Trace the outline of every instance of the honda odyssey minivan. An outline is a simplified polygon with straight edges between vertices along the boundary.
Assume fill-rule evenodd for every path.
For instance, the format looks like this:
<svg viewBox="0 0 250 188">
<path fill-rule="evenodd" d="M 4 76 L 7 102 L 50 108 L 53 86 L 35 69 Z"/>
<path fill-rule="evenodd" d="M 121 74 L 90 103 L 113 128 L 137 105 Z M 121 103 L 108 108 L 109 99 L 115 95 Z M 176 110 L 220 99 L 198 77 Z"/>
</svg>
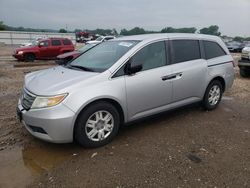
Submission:
<svg viewBox="0 0 250 188">
<path fill-rule="evenodd" d="M 223 92 L 232 86 L 234 79 L 234 65 L 233 60 L 227 48 L 220 38 L 213 36 L 194 34 L 150 34 L 117 38 L 100 44 L 85 52 L 80 56 L 67 64 L 27 74 L 21 96 L 18 103 L 17 114 L 28 131 L 36 137 L 50 142 L 61 143 L 76 141 L 84 147 L 98 147 L 110 142 L 118 132 L 120 125 L 158 113 L 200 101 L 206 110 L 214 110 L 220 102 Z"/>
</svg>

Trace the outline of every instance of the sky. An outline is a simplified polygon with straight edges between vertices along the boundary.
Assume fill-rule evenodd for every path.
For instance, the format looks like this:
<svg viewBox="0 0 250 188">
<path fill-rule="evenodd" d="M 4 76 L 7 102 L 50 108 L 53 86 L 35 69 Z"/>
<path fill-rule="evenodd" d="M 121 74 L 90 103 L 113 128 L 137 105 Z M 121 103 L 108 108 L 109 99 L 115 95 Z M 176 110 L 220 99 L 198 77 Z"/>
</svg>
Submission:
<svg viewBox="0 0 250 188">
<path fill-rule="evenodd" d="M 230 36 L 250 36 L 250 0 L 122 0 L 63 0 L 0 0 L 0 18 L 5 24 L 13 26 L 20 26 L 34 28 L 58 29 L 67 27 L 68 30 L 81 29 L 94 29 L 98 28 L 109 29 L 116 28 L 118 31 L 123 28 L 130 29 L 136 26 L 142 27 L 147 30 L 160 30 L 165 27 L 195 27 L 199 29 L 212 25 L 218 25 L 222 34 Z"/>
</svg>

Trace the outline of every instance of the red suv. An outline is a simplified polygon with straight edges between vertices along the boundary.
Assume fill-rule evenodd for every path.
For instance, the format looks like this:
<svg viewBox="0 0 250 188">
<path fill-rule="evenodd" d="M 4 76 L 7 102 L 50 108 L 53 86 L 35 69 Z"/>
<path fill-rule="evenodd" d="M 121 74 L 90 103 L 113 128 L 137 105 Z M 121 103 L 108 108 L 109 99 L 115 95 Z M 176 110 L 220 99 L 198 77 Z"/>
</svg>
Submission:
<svg viewBox="0 0 250 188">
<path fill-rule="evenodd" d="M 54 59 L 59 55 L 68 52 L 74 51 L 74 46 L 71 40 L 64 38 L 47 38 L 49 39 L 44 39 L 39 41 L 37 44 L 35 42 L 33 46 L 17 48 L 14 53 L 13 56 L 18 60 L 33 61 L 36 59 Z"/>
</svg>

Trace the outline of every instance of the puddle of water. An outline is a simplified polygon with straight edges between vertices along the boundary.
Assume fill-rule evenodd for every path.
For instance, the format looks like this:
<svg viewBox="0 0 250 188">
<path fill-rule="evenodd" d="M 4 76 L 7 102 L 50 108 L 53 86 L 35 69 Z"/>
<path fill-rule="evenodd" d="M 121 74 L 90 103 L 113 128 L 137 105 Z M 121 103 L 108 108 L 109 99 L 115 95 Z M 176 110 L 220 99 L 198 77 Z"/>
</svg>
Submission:
<svg viewBox="0 0 250 188">
<path fill-rule="evenodd" d="M 16 147 L 12 149 L 0 151 L 0 187 L 8 188 L 9 187 L 25 187 L 30 183 L 38 176 L 42 173 L 49 170 L 55 166 L 72 157 L 74 153 L 78 153 L 80 149 L 73 145 L 49 145 L 45 144 L 47 145 L 41 147 L 25 148 Z"/>
</svg>

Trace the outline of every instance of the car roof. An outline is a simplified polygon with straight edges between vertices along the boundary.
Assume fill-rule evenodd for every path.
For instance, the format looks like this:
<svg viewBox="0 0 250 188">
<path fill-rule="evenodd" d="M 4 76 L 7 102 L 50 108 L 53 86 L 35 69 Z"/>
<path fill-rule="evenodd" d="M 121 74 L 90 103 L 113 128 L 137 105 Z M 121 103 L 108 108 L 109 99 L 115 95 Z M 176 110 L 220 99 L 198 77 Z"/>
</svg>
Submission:
<svg viewBox="0 0 250 188">
<path fill-rule="evenodd" d="M 125 36 L 117 38 L 111 41 L 120 40 L 137 40 L 141 41 L 148 40 L 157 40 L 167 38 L 182 38 L 199 39 L 200 39 L 216 40 L 216 42 L 219 38 L 220 37 L 209 35 L 199 34 L 181 33 L 157 33 L 155 34 L 145 34 L 139 35 Z"/>
<path fill-rule="evenodd" d="M 60 37 L 62 38 L 58 37 L 50 37 L 46 39 L 51 39 L 55 40 L 53 39 L 58 40 L 63 40 L 67 39 L 70 40 L 68 38 Z"/>
</svg>

